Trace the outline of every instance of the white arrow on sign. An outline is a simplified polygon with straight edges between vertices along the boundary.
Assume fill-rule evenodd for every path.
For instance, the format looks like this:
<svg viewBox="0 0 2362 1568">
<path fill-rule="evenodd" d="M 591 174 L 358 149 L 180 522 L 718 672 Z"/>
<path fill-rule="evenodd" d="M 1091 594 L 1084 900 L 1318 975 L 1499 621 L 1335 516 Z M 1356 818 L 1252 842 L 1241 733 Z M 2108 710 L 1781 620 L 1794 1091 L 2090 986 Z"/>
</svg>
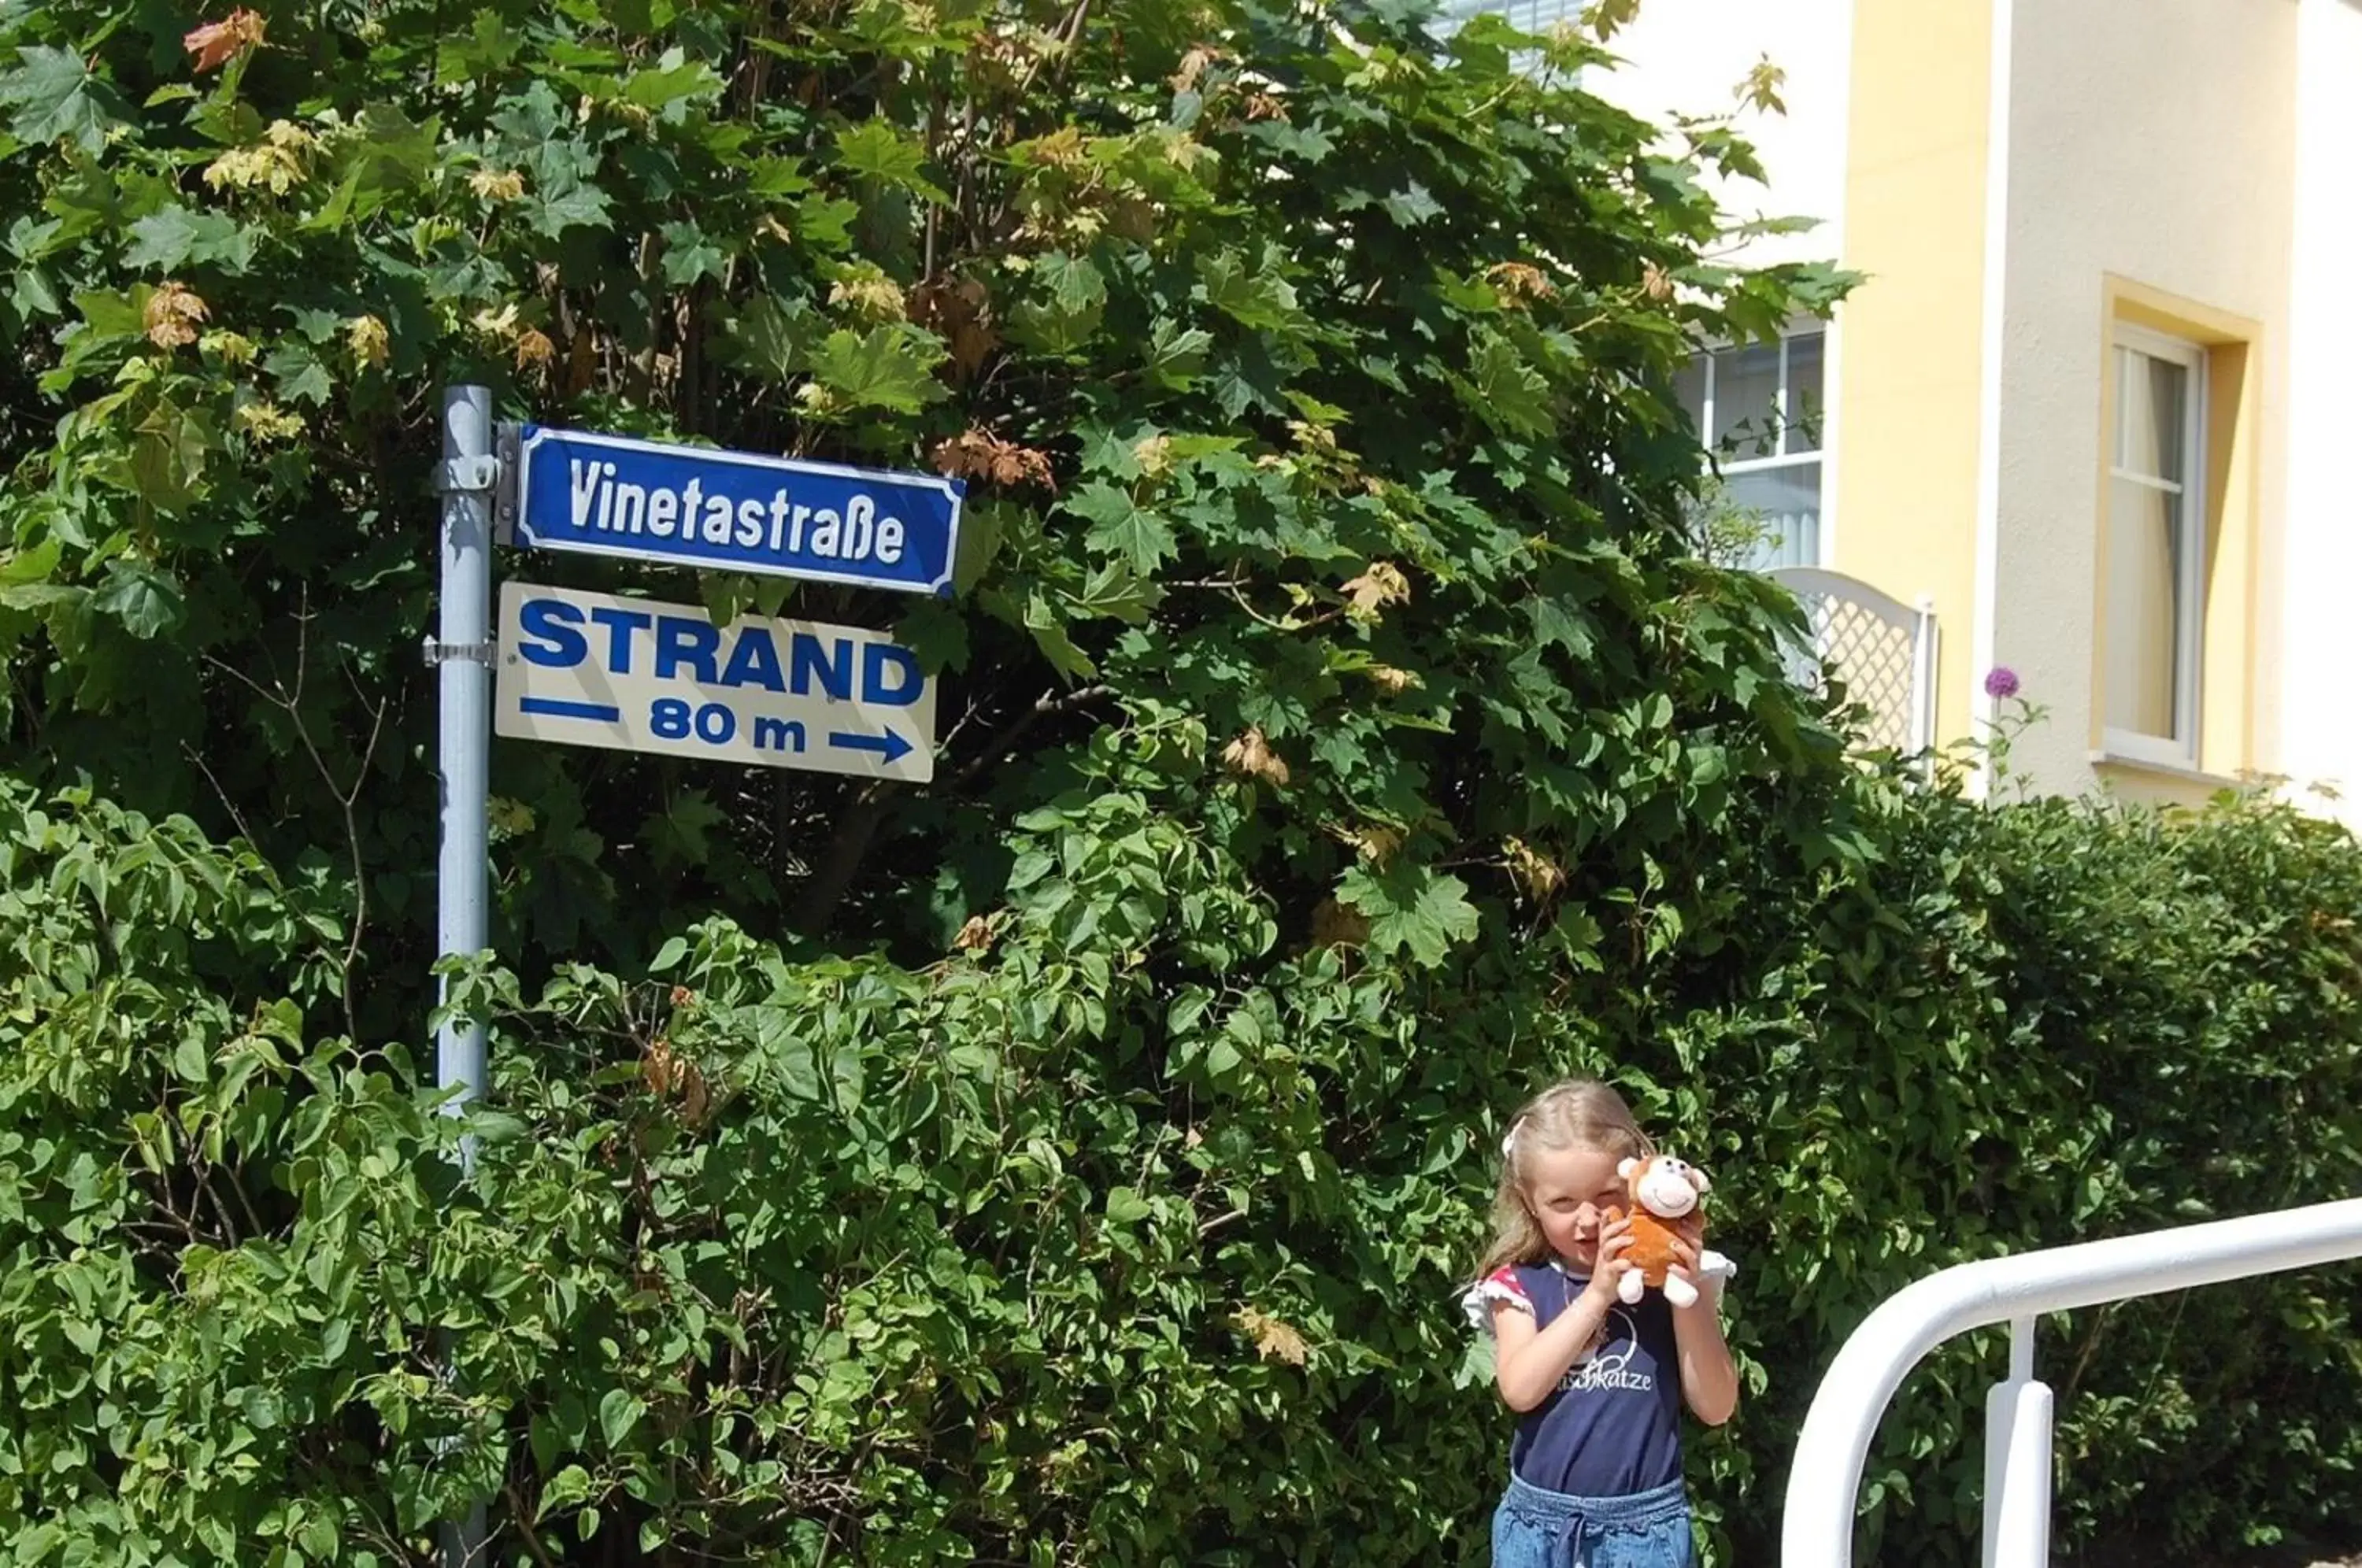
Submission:
<svg viewBox="0 0 2362 1568">
<path fill-rule="evenodd" d="M 914 655 L 884 632 L 751 615 L 718 627 L 701 608 L 510 581 L 502 587 L 495 713 L 496 733 L 518 738 L 921 782 L 933 777 L 935 687 Z"/>
</svg>

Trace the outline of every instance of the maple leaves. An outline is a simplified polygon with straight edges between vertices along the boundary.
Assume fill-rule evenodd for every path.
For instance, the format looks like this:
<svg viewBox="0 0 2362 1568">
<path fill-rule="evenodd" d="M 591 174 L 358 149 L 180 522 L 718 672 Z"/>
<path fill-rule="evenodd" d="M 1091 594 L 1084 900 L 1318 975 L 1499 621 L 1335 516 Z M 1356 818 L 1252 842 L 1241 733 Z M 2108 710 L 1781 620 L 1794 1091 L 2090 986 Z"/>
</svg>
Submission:
<svg viewBox="0 0 2362 1568">
<path fill-rule="evenodd" d="M 1411 596 L 1410 585 L 1400 569 L 1389 562 L 1376 561 L 1369 564 L 1363 572 L 1341 586 L 1351 606 L 1349 612 L 1355 619 L 1373 620 L 1386 604 L 1408 602 Z"/>
<path fill-rule="evenodd" d="M 1239 1328 L 1255 1345 L 1258 1354 L 1264 1359 L 1282 1362 L 1298 1367 L 1306 1366 L 1309 1353 L 1308 1343 L 1299 1331 L 1285 1321 L 1255 1309 L 1248 1308 L 1240 1311 L 1234 1319 Z"/>
<path fill-rule="evenodd" d="M 373 315 L 365 315 L 352 319 L 346 323 L 347 345 L 358 364 L 373 367 L 383 366 L 390 357 L 391 343 L 389 329 L 381 318 Z"/>
<path fill-rule="evenodd" d="M 938 444 L 932 457 L 937 470 L 950 477 L 979 479 L 1002 487 L 1029 483 L 1049 490 L 1056 489 L 1047 453 L 1017 445 L 980 428 L 972 427 Z"/>
<path fill-rule="evenodd" d="M 221 21 L 200 26 L 184 36 L 183 47 L 193 57 L 193 69 L 198 75 L 219 70 L 243 51 L 258 47 L 265 40 L 266 20 L 253 10 L 240 6 Z"/>
<path fill-rule="evenodd" d="M 1286 761 L 1270 747 L 1266 735 L 1260 724 L 1250 727 L 1226 745 L 1221 755 L 1224 766 L 1242 777 L 1284 787 L 1291 780 L 1291 771 Z"/>
<path fill-rule="evenodd" d="M 182 282 L 167 282 L 149 295 L 142 312 L 145 336 L 158 347 L 170 349 L 197 342 L 200 326 L 210 315 L 204 301 Z"/>
<path fill-rule="evenodd" d="M 471 193 L 482 199 L 494 202 L 514 201 L 522 197 L 524 191 L 524 182 L 522 173 L 514 170 L 482 169 L 472 173 L 469 179 Z"/>
<path fill-rule="evenodd" d="M 1489 268 L 1486 274 L 1502 298 L 1504 304 L 1520 308 L 1528 301 L 1546 300 L 1556 293 L 1555 288 L 1540 269 L 1529 263 L 1505 260 Z"/>
</svg>

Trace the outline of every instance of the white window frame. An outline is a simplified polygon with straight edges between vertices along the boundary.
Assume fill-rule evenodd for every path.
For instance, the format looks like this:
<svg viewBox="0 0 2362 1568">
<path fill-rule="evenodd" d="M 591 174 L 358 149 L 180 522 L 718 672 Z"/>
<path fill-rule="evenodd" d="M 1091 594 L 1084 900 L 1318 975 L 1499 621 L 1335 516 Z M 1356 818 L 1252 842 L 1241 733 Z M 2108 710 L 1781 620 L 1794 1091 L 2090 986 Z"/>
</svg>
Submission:
<svg viewBox="0 0 2362 1568">
<path fill-rule="evenodd" d="M 1816 549 L 1806 566 L 1827 565 L 1829 547 L 1828 514 L 1830 497 L 1829 387 L 1833 373 L 1830 323 L 1814 319 L 1785 327 L 1779 336 L 1778 378 L 1775 397 L 1778 449 L 1767 456 L 1723 458 L 1717 449 L 1715 406 L 1718 356 L 1762 344 L 1719 341 L 1700 347 L 1694 355 L 1703 371 L 1698 434 L 1716 475 L 1726 478 L 1815 463 L 1820 467 L 1820 502 L 1816 511 Z M 1790 436 L 1801 422 L 1791 408 L 1790 365 L 1792 344 L 1805 337 L 1819 337 L 1822 348 L 1822 403 L 1816 446 L 1809 451 L 1787 451 Z"/>
<path fill-rule="evenodd" d="M 2202 345 L 2121 321 L 2114 326 L 2110 347 L 2113 395 L 2107 427 L 2109 483 L 2103 529 L 2111 548 L 2116 534 L 2115 481 L 2120 480 L 2180 495 L 2178 525 L 2183 534 L 2175 628 L 2174 738 L 2116 728 L 2104 723 L 2111 694 L 2103 688 L 2099 693 L 2104 754 L 2134 760 L 2194 768 L 2198 763 L 2202 681 L 2207 481 L 2204 434 L 2208 427 L 2207 351 Z M 2178 486 L 2124 468 L 2125 392 L 2123 353 L 2128 351 L 2180 365 L 2189 376 L 2183 412 L 2184 476 Z M 2117 635 L 2110 612 L 2103 610 L 2103 640 Z"/>
</svg>

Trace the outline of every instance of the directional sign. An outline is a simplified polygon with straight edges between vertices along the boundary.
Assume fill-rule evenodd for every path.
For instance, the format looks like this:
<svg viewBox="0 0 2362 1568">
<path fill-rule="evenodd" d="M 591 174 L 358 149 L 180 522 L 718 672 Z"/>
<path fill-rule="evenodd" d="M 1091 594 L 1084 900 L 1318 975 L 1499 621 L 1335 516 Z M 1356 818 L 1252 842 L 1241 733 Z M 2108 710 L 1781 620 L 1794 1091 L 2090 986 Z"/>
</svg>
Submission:
<svg viewBox="0 0 2362 1568">
<path fill-rule="evenodd" d="M 965 481 L 937 476 L 870 470 L 796 459 L 662 444 L 525 425 L 519 438 L 515 536 L 529 547 L 614 556 L 667 565 L 741 571 L 949 596 Z"/>
<path fill-rule="evenodd" d="M 702 609 L 510 581 L 502 590 L 494 729 L 504 736 L 920 782 L 933 778 L 935 688 L 914 656 L 882 632 L 753 615 L 717 627 Z"/>
</svg>

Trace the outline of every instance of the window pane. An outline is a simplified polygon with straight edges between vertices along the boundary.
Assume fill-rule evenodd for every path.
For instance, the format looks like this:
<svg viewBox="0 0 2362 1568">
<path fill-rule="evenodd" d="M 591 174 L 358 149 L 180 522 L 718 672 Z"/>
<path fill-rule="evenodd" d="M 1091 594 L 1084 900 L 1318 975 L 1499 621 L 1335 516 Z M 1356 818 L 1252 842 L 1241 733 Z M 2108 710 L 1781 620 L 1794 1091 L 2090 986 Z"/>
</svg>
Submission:
<svg viewBox="0 0 2362 1568">
<path fill-rule="evenodd" d="M 1791 453 L 1819 451 L 1822 442 L 1825 337 L 1819 332 L 1793 337 L 1788 344 L 1788 399 L 1785 413 L 1785 451 Z"/>
<path fill-rule="evenodd" d="M 1776 455 L 1780 347 L 1772 344 L 1716 354 L 1715 417 L 1714 445 L 1716 449 L 1739 459 Z"/>
<path fill-rule="evenodd" d="M 1819 564 L 1820 463 L 1813 460 L 1727 476 L 1725 483 L 1729 502 L 1735 507 L 1757 513 L 1762 536 L 1744 565 L 1754 570 L 1777 566 Z"/>
<path fill-rule="evenodd" d="M 2184 429 L 2189 373 L 2185 366 L 2136 351 L 2125 350 L 2120 362 L 2120 466 L 2129 471 L 2180 481 L 2185 478 Z"/>
<path fill-rule="evenodd" d="M 2105 710 L 2107 725 L 2113 729 L 2177 740 L 2177 713 L 2180 599 L 2180 497 L 2122 477 L 2113 480 L 2108 551 L 2108 605 Z"/>
<path fill-rule="evenodd" d="M 1673 380 L 1673 392 L 1678 403 L 1687 414 L 1694 427 L 1699 431 L 1703 440 L 1705 428 L 1704 407 L 1705 392 L 1705 360 L 1704 356 L 1691 359 L 1676 374 Z"/>
</svg>

